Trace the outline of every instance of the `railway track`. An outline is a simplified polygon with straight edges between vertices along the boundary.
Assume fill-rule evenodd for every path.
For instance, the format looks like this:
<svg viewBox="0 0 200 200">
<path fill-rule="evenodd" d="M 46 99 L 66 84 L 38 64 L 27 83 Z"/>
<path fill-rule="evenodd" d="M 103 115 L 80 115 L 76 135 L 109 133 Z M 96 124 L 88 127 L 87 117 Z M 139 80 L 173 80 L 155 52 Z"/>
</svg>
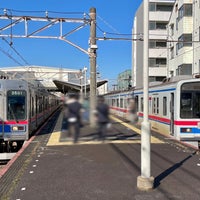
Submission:
<svg viewBox="0 0 200 200">
<path fill-rule="evenodd" d="M 5 166 L 6 168 L 7 163 L 12 160 L 18 151 L 25 145 L 25 146 L 29 144 L 28 143 L 31 141 L 31 137 L 29 140 L 24 142 L 23 146 L 19 149 L 15 149 L 15 151 L 13 152 L 4 152 L 0 151 L 0 172 Z M 45 130 L 47 132 L 51 132 L 52 130 L 50 129 L 53 129 L 54 125 L 53 125 L 58 117 L 60 112 L 60 110 L 57 110 L 54 114 L 49 117 L 47 121 L 43 123 L 44 124 L 40 126 L 34 135 L 39 135 L 41 130 L 44 134 Z M 1 172 L 0 174 L 1 176 Z"/>
</svg>

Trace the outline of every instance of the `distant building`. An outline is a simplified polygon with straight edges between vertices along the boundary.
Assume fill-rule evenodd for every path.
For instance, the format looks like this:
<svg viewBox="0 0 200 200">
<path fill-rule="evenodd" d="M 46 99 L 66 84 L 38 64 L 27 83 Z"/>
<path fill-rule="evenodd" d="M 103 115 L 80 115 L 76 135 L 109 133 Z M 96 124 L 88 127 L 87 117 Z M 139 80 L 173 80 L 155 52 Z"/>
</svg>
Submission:
<svg viewBox="0 0 200 200">
<path fill-rule="evenodd" d="M 176 0 L 170 19 L 168 27 L 169 39 L 172 41 L 168 43 L 168 47 L 169 63 L 168 61 L 169 72 L 168 76 L 187 75 L 191 75 L 200 72 L 200 42 L 199 44 L 200 38 L 200 1 L 182 0 Z"/>
<path fill-rule="evenodd" d="M 102 95 L 108 93 L 108 83 L 106 83 L 102 85 L 97 88 L 97 95 Z"/>
<path fill-rule="evenodd" d="M 126 70 L 118 75 L 117 82 L 117 89 L 120 90 L 126 90 L 131 88 L 132 86 L 132 80 L 131 82 L 132 78 L 132 71 L 133 70 L 130 69 Z"/>
<path fill-rule="evenodd" d="M 167 27 L 171 14 L 175 0 L 149 0 L 149 21 L 144 23 L 143 14 L 144 11 L 143 2 L 140 6 L 135 15 L 132 33 L 133 35 L 133 39 L 135 39 L 132 44 L 132 68 L 133 86 L 139 87 L 143 85 L 143 40 L 142 42 L 143 36 L 143 24 L 148 22 L 149 28 L 149 81 L 151 82 L 158 81 L 162 81 L 166 77 L 168 73 L 167 62 L 167 41 L 166 43 L 167 37 Z"/>
</svg>

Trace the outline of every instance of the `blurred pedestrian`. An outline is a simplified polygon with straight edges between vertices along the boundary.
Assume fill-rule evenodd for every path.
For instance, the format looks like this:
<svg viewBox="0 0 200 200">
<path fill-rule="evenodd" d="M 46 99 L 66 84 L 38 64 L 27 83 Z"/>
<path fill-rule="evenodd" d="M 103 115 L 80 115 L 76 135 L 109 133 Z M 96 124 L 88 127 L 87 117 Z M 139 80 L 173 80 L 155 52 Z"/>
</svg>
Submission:
<svg viewBox="0 0 200 200">
<path fill-rule="evenodd" d="M 67 119 L 69 135 L 71 133 L 71 129 L 75 130 L 74 131 L 74 142 L 75 144 L 78 140 L 78 139 L 80 132 L 80 128 L 82 125 L 81 113 L 82 111 L 82 105 L 79 101 L 79 95 L 77 94 L 70 94 L 67 103 Z"/>
<path fill-rule="evenodd" d="M 98 103 L 96 109 L 97 113 L 96 114 L 97 118 L 98 128 L 99 139 L 103 141 L 105 140 L 107 129 L 107 127 L 110 121 L 109 118 L 109 107 L 105 102 L 105 100 L 103 96 L 99 96 L 98 99 Z"/>
<path fill-rule="evenodd" d="M 130 98 L 128 101 L 128 105 L 129 119 L 131 123 L 135 123 L 137 120 L 137 115 L 136 108 L 135 99 L 134 98 Z"/>
</svg>

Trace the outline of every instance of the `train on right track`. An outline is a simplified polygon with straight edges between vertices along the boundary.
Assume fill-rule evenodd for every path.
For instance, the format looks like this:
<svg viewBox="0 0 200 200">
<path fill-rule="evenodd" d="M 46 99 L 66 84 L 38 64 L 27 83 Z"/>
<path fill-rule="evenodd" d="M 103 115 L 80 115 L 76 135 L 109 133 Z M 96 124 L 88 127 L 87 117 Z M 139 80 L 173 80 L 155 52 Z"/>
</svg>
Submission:
<svg viewBox="0 0 200 200">
<path fill-rule="evenodd" d="M 132 90 L 126 91 L 116 91 L 105 95 L 106 102 L 109 104 L 111 113 L 121 117 L 128 120 L 129 118 L 128 102 L 130 98 L 134 98 L 137 112 L 138 122 L 139 126 L 143 120 L 143 112 L 144 104 L 148 103 L 148 117 L 152 130 L 163 134 L 174 139 L 185 142 L 199 148 L 200 144 L 200 78 L 197 78 L 185 76 L 178 76 L 170 78 L 163 82 L 157 83 L 149 84 L 148 95 L 148 102 L 145 102 L 143 96 L 143 88 L 136 88 Z"/>
</svg>

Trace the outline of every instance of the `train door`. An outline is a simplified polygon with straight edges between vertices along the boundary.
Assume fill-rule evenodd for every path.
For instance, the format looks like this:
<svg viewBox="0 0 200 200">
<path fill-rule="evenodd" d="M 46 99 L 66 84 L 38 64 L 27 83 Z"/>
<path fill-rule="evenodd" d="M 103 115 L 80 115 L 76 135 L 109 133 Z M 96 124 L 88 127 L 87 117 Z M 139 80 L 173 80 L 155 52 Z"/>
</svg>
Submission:
<svg viewBox="0 0 200 200">
<path fill-rule="evenodd" d="M 171 98 L 170 105 L 170 116 L 171 114 L 170 119 L 171 119 L 170 124 L 170 135 L 174 135 L 174 93 L 169 94 L 171 95 L 171 96 L 170 100 Z"/>
</svg>

